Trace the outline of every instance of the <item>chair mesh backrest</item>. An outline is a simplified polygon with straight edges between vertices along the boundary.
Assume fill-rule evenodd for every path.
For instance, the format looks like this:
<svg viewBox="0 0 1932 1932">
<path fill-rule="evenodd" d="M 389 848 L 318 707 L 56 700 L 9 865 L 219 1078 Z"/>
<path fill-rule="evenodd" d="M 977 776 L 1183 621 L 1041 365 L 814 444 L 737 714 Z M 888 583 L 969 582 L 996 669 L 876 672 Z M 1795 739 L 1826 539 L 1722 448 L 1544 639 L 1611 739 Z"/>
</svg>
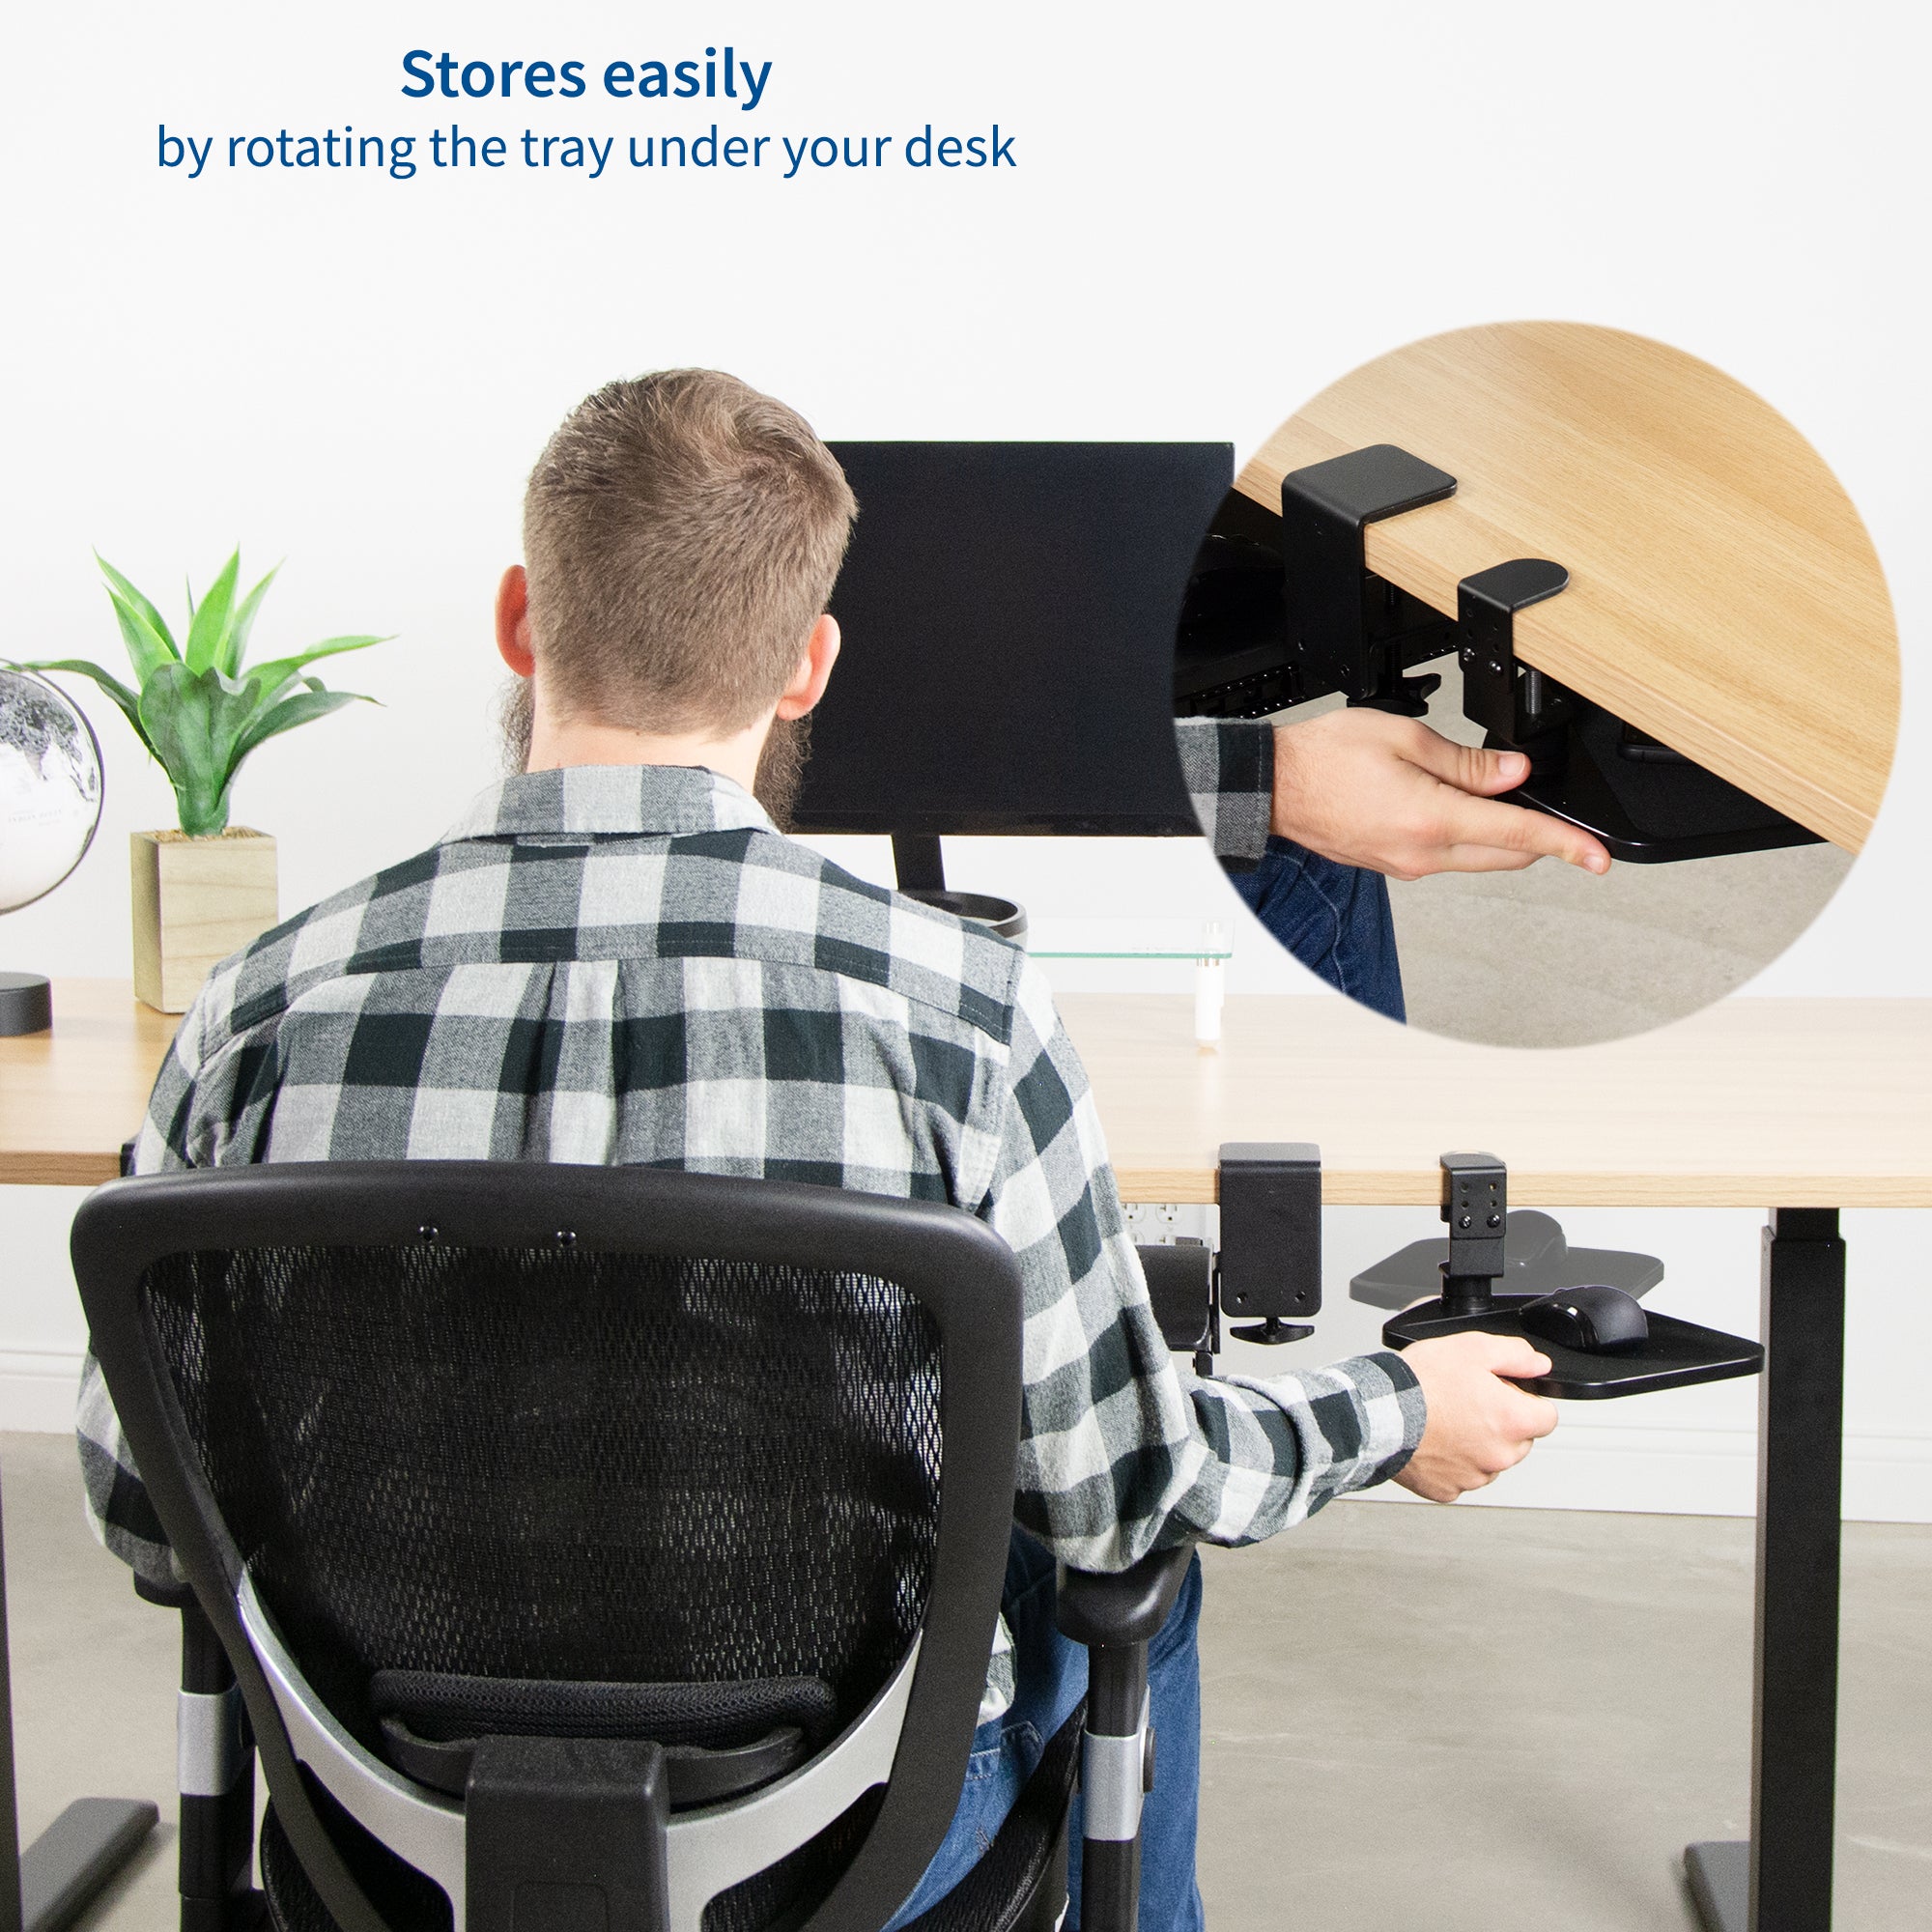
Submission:
<svg viewBox="0 0 1932 1932">
<path fill-rule="evenodd" d="M 844 1722 L 880 1688 L 921 1627 L 936 1539 L 941 1449 L 938 1334 L 917 1300 L 888 1280 L 844 1272 L 548 1248 L 484 1250 L 428 1241 L 405 1247 L 261 1249 L 171 1256 L 150 1267 L 142 1289 L 203 1472 L 256 1587 L 316 1689 L 354 1734 L 374 1745 L 367 1679 L 381 1667 L 510 1677 L 662 1683 L 815 1674 L 833 1686 Z"/>
</svg>

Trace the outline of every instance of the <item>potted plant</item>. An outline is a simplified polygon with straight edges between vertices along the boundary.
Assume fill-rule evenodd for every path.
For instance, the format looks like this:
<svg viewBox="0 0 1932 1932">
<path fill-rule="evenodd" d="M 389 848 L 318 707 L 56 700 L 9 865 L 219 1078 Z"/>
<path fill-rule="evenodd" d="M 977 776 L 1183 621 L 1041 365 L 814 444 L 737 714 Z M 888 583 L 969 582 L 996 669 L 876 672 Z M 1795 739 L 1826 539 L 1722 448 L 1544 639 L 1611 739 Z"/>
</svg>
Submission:
<svg viewBox="0 0 1932 1932">
<path fill-rule="evenodd" d="M 164 1011 L 185 1011 L 212 966 L 277 923 L 275 840 L 261 832 L 229 824 L 231 787 L 243 760 L 266 740 L 364 697 L 328 690 L 306 668 L 320 659 L 384 640 L 372 636 L 333 637 L 298 653 L 243 667 L 250 633 L 274 570 L 239 597 L 239 549 L 198 602 L 188 588 L 188 630 L 179 645 L 154 603 L 97 554 L 134 675 L 131 688 L 93 662 L 74 660 L 43 661 L 20 668 L 72 672 L 88 677 L 113 699 L 176 791 L 180 829 L 131 834 L 135 990 L 142 1001 Z"/>
</svg>

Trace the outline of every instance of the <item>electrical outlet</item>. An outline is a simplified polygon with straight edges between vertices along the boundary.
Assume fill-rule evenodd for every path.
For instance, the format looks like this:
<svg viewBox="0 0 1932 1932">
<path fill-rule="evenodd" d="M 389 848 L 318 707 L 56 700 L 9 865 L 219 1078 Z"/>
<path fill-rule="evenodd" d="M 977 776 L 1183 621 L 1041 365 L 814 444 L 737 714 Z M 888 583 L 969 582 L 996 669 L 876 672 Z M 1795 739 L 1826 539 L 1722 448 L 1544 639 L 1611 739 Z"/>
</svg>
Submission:
<svg viewBox="0 0 1932 1932">
<path fill-rule="evenodd" d="M 1127 1233 L 1137 1245 L 1171 1245 L 1184 1241 L 1213 1243 L 1213 1208 L 1202 1206 L 1168 1203 L 1127 1203 L 1122 1208 Z"/>
</svg>

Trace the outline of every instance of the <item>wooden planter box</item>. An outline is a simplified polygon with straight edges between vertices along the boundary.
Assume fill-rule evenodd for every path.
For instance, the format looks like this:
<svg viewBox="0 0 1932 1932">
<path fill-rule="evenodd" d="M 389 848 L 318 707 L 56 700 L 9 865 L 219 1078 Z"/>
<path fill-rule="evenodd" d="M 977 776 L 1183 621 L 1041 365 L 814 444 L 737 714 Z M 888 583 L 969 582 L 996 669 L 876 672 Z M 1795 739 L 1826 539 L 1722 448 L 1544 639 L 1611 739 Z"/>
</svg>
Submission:
<svg viewBox="0 0 1932 1932">
<path fill-rule="evenodd" d="M 215 837 L 190 838 L 177 832 L 137 832 L 130 837 L 134 987 L 139 1000 L 166 1013 L 186 1010 L 213 966 L 278 923 L 276 846 L 273 838 L 243 828 L 233 828 Z"/>
</svg>

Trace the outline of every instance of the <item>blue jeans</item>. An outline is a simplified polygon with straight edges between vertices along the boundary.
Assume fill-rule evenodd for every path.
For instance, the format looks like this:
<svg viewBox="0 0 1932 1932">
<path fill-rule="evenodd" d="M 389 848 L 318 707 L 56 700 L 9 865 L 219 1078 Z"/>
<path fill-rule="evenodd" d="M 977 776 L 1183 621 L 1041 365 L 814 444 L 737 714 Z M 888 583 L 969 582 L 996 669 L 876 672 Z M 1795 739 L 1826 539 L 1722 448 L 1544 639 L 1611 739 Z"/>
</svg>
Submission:
<svg viewBox="0 0 1932 1932">
<path fill-rule="evenodd" d="M 1282 838 L 1270 836 L 1262 862 L 1253 871 L 1230 874 L 1233 885 L 1277 942 L 1324 981 L 1387 1018 L 1406 1023 L 1406 1009 L 1386 880 L 1375 872 L 1335 863 Z"/>
<path fill-rule="evenodd" d="M 1009 1710 L 976 1732 L 960 1803 L 948 1834 L 914 1892 L 886 1928 L 894 1932 L 951 1891 L 986 1851 L 1050 1741 L 1087 1693 L 1087 1652 L 1058 1632 L 1055 1620 L 1055 1565 L 1041 1545 L 1014 1528 L 1002 1605 L 1015 1647 L 1016 1697 Z M 1200 1767 L 1199 1617 L 1202 1588 L 1199 1559 L 1194 1559 L 1168 1620 L 1149 1647 L 1151 1720 L 1156 1732 L 1156 1779 L 1142 1817 L 1141 1932 L 1201 1932 L 1206 1920 L 1194 1875 Z M 1076 1794 L 1069 1821 L 1069 1906 L 1065 1932 L 1080 1926 L 1079 1851 L 1082 1810 Z"/>
</svg>

